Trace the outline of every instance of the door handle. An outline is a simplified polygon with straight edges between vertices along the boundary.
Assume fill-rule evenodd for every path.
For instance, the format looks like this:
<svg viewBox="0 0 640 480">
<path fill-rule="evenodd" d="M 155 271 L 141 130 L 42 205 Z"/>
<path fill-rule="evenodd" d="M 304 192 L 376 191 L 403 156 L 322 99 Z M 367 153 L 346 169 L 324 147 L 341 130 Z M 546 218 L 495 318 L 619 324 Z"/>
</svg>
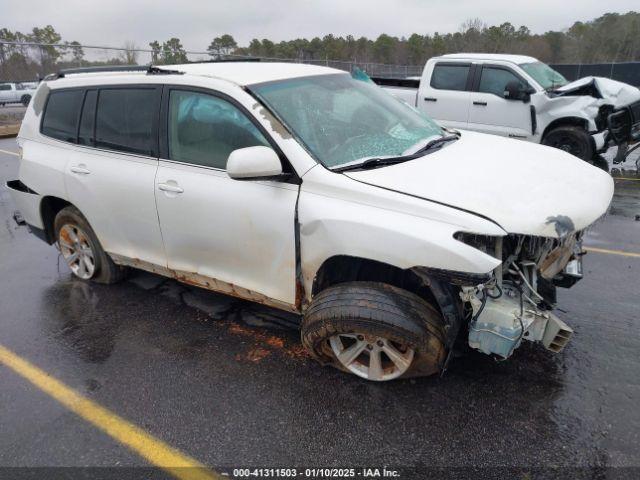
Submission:
<svg viewBox="0 0 640 480">
<path fill-rule="evenodd" d="M 159 183 L 158 186 L 159 190 L 167 192 L 176 193 L 183 193 L 184 189 L 175 184 L 163 183 Z"/>
<path fill-rule="evenodd" d="M 487 106 L 487 102 L 483 101 L 474 101 L 473 104 L 479 106 Z"/>
<path fill-rule="evenodd" d="M 437 100 L 437 98 L 431 97 L 425 97 L 424 100 L 427 101 L 432 102 L 436 102 Z"/>
<path fill-rule="evenodd" d="M 84 164 L 79 164 L 81 165 L 75 165 L 70 167 L 70 171 L 74 173 L 83 175 L 87 175 L 91 173 L 89 169 L 88 170 Z"/>
</svg>

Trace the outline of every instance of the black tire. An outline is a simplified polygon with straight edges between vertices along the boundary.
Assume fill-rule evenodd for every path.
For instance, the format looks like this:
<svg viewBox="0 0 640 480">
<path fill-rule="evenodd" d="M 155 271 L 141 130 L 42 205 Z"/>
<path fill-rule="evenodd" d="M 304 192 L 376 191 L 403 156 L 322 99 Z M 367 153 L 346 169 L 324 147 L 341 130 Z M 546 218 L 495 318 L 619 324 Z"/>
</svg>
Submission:
<svg viewBox="0 0 640 480">
<path fill-rule="evenodd" d="M 56 242 L 60 245 L 60 231 L 66 225 L 74 225 L 79 227 L 87 236 L 93 253 L 95 265 L 95 270 L 89 280 L 99 283 L 106 284 L 110 284 L 115 283 L 123 279 L 127 273 L 127 269 L 115 264 L 103 249 L 95 233 L 85 218 L 79 210 L 71 205 L 62 209 L 56 216 L 54 222 L 54 231 Z"/>
<path fill-rule="evenodd" d="M 415 352 L 410 367 L 399 378 L 431 375 L 440 371 L 446 356 L 445 339 L 442 317 L 437 310 L 423 299 L 412 293 L 387 284 L 374 282 L 347 282 L 330 287 L 320 293 L 314 298 L 303 319 L 301 331 L 302 343 L 315 359 L 325 365 L 331 365 L 343 371 L 348 371 L 334 355 L 329 339 L 336 334 L 362 333 L 386 338 L 391 341 L 411 347 Z"/>
<path fill-rule="evenodd" d="M 593 159 L 595 152 L 593 141 L 587 132 L 582 128 L 574 126 L 560 126 L 548 132 L 542 140 L 542 144 L 563 150 L 585 161 L 590 161 Z"/>
<path fill-rule="evenodd" d="M 31 97 L 30 95 L 24 95 L 21 97 L 21 101 L 22 105 L 26 107 L 29 104 Z"/>
</svg>

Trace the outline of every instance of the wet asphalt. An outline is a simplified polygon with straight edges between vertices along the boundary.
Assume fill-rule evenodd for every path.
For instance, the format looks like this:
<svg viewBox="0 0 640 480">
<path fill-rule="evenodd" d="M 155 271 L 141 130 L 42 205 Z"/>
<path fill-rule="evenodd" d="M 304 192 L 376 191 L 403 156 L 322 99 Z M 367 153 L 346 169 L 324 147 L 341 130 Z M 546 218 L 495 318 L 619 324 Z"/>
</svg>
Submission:
<svg viewBox="0 0 640 480">
<path fill-rule="evenodd" d="M 508 362 L 497 363 L 482 354 L 470 353 L 454 360 L 445 376 L 375 384 L 317 365 L 303 352 L 296 329 L 297 317 L 144 273 L 136 273 L 125 282 L 108 287 L 74 280 L 55 248 L 45 244 L 12 221 L 14 206 L 3 183 L 17 176 L 18 158 L 0 153 L 0 343 L 103 406 L 217 471 L 244 466 L 305 466 L 485 467 L 512 466 L 555 469 L 563 467 L 567 479 L 573 467 L 587 468 L 586 478 L 605 478 L 608 467 L 640 467 L 640 258 L 591 252 L 585 256 L 585 278 L 570 290 L 559 289 L 559 316 L 576 330 L 573 339 L 563 353 L 554 355 L 535 345 L 524 344 Z M 10 370 L 0 364 L 0 466 L 147 466 L 143 459 L 70 412 Z M 587 246 L 640 253 L 640 190 L 640 180 L 616 180 L 616 196 L 611 213 L 589 233 Z M 14 139 L 0 140 L 0 150 L 17 151 Z M 633 179 L 634 170 L 617 170 L 616 175 Z"/>
</svg>

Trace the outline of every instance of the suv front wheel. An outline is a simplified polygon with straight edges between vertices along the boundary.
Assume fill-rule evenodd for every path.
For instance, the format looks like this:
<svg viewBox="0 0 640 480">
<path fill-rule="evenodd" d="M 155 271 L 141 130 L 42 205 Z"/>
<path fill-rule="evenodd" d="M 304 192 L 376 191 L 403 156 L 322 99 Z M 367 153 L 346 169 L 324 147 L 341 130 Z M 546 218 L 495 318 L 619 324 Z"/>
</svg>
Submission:
<svg viewBox="0 0 640 480">
<path fill-rule="evenodd" d="M 100 283 L 108 284 L 117 282 L 125 276 L 126 270 L 115 264 L 102 248 L 93 230 L 85 218 L 77 208 L 70 206 L 62 209 L 56 216 L 54 222 L 55 237 L 61 254 L 74 275 L 83 280 L 90 280 Z"/>
<path fill-rule="evenodd" d="M 305 348 L 320 362 L 372 381 L 384 381 L 415 376 L 426 376 L 439 372 L 445 357 L 443 321 L 439 312 L 423 299 L 412 293 L 384 283 L 366 282 L 347 282 L 330 287 L 316 295 L 303 319 L 301 336 Z"/>
</svg>

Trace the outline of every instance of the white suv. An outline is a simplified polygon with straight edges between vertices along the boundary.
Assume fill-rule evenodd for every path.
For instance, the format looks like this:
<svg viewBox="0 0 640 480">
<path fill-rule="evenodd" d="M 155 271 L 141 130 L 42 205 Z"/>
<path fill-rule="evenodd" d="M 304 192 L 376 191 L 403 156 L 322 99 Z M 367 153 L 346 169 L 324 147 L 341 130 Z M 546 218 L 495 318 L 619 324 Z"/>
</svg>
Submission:
<svg viewBox="0 0 640 480">
<path fill-rule="evenodd" d="M 556 286 L 571 286 L 581 275 L 581 240 L 584 230 L 608 211 L 614 184 L 606 173 L 560 150 L 477 133 L 446 130 L 368 81 L 334 69 L 306 65 L 248 62 L 221 62 L 150 68 L 144 71 L 66 71 L 43 81 L 28 109 L 18 139 L 22 154 L 19 179 L 8 183 L 16 203 L 33 232 L 50 244 L 56 243 L 72 272 L 81 279 L 109 283 L 122 279 L 127 267 L 144 269 L 188 283 L 301 314 L 302 343 L 317 360 L 374 381 L 435 373 L 444 369 L 456 342 L 507 359 L 522 340 L 541 341 L 548 350 L 559 351 L 567 342 L 572 330 L 552 313 Z"/>
</svg>

